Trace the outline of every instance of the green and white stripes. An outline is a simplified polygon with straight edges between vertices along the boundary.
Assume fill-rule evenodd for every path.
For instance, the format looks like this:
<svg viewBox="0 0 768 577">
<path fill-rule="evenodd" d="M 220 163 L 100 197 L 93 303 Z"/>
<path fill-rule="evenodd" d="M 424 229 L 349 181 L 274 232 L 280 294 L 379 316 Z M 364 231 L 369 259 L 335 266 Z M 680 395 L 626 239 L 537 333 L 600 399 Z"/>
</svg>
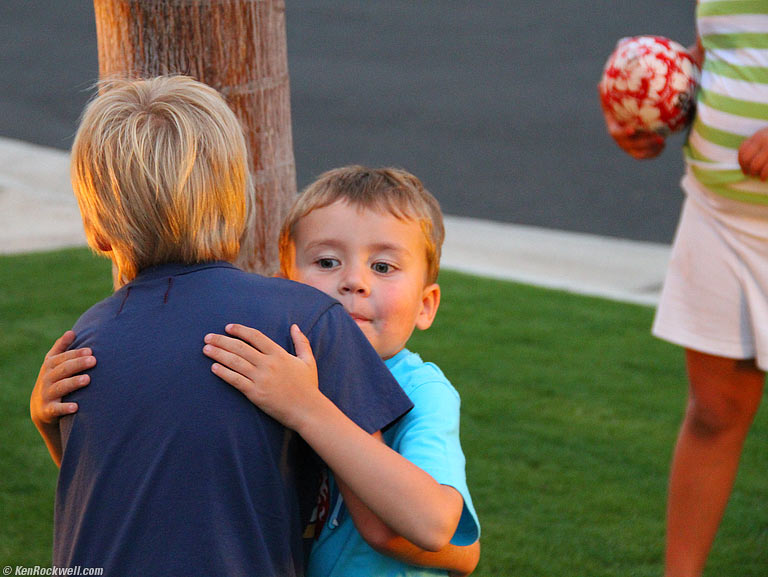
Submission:
<svg viewBox="0 0 768 577">
<path fill-rule="evenodd" d="M 742 142 L 757 131 L 768 126 L 768 0 L 700 0 L 697 11 L 698 33 L 706 54 L 697 101 L 697 118 L 690 132 L 685 151 L 690 174 L 712 192 L 738 200 L 768 204 L 768 184 L 745 176 L 738 166 L 738 149 Z"/>
</svg>

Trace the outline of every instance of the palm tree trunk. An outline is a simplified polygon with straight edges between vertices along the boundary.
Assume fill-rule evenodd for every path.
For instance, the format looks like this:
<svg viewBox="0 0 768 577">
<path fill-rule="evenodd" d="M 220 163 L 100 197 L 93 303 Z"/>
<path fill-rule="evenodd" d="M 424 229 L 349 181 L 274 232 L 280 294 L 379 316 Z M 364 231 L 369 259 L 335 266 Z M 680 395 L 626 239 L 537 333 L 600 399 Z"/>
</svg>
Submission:
<svg viewBox="0 0 768 577">
<path fill-rule="evenodd" d="M 94 0 L 97 31 L 100 74 L 101 79 L 118 76 L 145 77 L 176 73 L 189 75 L 217 89 L 224 97 L 242 122 L 250 152 L 250 166 L 255 185 L 255 192 L 250 204 L 253 208 L 238 264 L 248 270 L 272 275 L 277 269 L 277 237 L 280 225 L 296 193 L 296 182 L 291 130 L 284 0 Z"/>
</svg>

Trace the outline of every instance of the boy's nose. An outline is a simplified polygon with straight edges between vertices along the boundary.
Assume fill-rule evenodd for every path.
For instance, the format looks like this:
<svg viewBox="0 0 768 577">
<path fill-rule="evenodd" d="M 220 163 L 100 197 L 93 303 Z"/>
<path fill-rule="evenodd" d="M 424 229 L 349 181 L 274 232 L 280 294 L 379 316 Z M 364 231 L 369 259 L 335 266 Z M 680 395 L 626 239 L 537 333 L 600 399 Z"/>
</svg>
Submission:
<svg viewBox="0 0 768 577">
<path fill-rule="evenodd" d="M 351 293 L 363 295 L 368 295 L 370 292 L 370 287 L 368 282 L 365 277 L 365 273 L 357 270 L 348 270 L 343 276 L 340 281 L 339 290 L 341 294 L 349 294 Z"/>
</svg>

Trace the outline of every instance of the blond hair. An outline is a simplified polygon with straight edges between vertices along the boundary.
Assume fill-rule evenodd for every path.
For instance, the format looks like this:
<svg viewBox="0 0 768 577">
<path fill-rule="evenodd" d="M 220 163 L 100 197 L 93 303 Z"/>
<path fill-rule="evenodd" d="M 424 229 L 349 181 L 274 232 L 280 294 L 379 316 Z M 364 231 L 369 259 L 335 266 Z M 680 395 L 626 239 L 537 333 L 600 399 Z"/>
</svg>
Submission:
<svg viewBox="0 0 768 577">
<path fill-rule="evenodd" d="M 220 94 L 210 87 L 185 76 L 166 76 L 143 80 L 112 80 L 101 85 L 101 93 L 86 106 L 72 149 L 71 172 L 73 187 L 80 209 L 88 242 L 94 251 L 110 256 L 118 269 L 118 284 L 129 282 L 143 268 L 168 262 L 192 263 L 213 260 L 235 260 L 247 213 L 246 190 L 250 186 L 246 147 L 241 125 Z"/>
<path fill-rule="evenodd" d="M 402 220 L 417 220 L 425 237 L 427 270 L 427 283 L 434 283 L 437 279 L 444 233 L 442 213 L 438 202 L 417 177 L 402 169 L 386 167 L 373 169 L 357 165 L 352 165 L 331 170 L 324 173 L 304 190 L 294 203 L 282 226 L 279 242 L 281 273 L 289 277 L 294 255 L 296 224 L 313 210 L 328 206 L 341 199 L 353 206 L 382 213 L 387 212 Z"/>
</svg>

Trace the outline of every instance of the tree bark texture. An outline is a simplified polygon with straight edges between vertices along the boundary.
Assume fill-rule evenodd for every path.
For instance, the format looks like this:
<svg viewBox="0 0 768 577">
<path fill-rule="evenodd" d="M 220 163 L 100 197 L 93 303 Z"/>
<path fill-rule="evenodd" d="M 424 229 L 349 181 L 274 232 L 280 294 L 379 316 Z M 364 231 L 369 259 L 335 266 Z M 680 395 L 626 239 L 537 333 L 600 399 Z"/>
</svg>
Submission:
<svg viewBox="0 0 768 577">
<path fill-rule="evenodd" d="M 100 78 L 125 77 L 143 78 L 174 73 L 186 74 L 207 84 L 219 91 L 242 122 L 250 153 L 250 165 L 255 190 L 250 202 L 251 212 L 238 263 L 242 268 L 268 275 L 278 270 L 277 239 L 280 225 L 297 192 L 291 129 L 284 0 L 94 0 L 98 42 Z"/>
</svg>

